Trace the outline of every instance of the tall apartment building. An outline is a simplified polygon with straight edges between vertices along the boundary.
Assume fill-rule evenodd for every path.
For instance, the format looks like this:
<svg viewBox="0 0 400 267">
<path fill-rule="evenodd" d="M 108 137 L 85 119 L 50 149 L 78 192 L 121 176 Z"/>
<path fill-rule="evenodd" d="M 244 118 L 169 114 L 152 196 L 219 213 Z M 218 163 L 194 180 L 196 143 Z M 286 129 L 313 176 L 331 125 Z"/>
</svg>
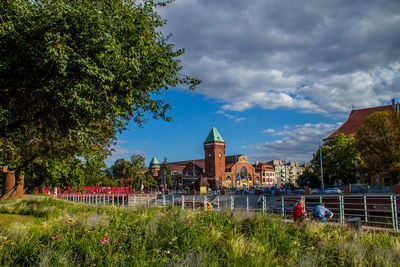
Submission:
<svg viewBox="0 0 400 267">
<path fill-rule="evenodd" d="M 298 162 L 293 161 L 285 162 L 281 160 L 273 160 L 267 163 L 271 164 L 274 167 L 276 183 L 279 186 L 283 185 L 288 183 L 297 184 L 298 177 L 304 172 L 305 168 L 305 166 L 301 165 L 300 166 Z"/>
</svg>

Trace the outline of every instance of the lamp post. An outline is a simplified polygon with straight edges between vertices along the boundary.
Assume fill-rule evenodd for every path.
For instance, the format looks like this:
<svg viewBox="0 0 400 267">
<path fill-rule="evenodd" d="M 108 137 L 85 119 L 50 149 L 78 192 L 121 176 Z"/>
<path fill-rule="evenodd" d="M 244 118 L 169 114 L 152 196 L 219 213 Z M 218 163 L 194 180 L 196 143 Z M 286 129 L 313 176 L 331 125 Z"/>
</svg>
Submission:
<svg viewBox="0 0 400 267">
<path fill-rule="evenodd" d="M 323 173 L 323 169 L 322 156 L 322 147 L 320 143 L 320 162 L 321 178 L 321 193 L 323 193 L 324 189 Z"/>
</svg>

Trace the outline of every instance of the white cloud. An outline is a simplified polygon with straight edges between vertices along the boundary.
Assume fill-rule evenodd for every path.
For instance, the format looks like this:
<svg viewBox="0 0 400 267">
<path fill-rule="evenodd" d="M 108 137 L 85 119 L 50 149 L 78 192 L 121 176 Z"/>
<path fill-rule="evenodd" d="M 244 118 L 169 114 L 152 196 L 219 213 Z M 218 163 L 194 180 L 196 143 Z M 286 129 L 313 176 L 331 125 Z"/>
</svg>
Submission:
<svg viewBox="0 0 400 267">
<path fill-rule="evenodd" d="M 321 123 L 315 124 L 307 123 L 302 125 L 286 126 L 284 130 L 280 131 L 270 129 L 264 130 L 268 133 L 270 133 L 276 136 L 281 135 L 285 136 L 282 139 L 258 144 L 247 145 L 246 148 L 249 152 L 248 157 L 253 160 L 268 161 L 274 159 L 283 159 L 301 161 L 303 162 L 308 161 L 312 158 L 313 153 L 316 151 L 320 141 L 339 127 L 342 123 L 333 124 Z"/>
<path fill-rule="evenodd" d="M 273 129 L 266 129 L 261 132 L 263 133 L 267 133 L 271 134 L 275 133 L 275 130 Z"/>
<path fill-rule="evenodd" d="M 247 119 L 244 117 L 237 117 L 233 115 L 229 114 L 222 110 L 220 110 L 216 112 L 219 114 L 220 114 L 224 115 L 226 118 L 236 121 L 234 122 L 239 122 Z"/>
<path fill-rule="evenodd" d="M 250 5 L 246 0 L 221 0 L 217 1 L 197 0 L 177 0 L 168 7 L 160 9 L 161 14 L 168 20 L 165 32 L 174 34 L 172 40 L 177 46 L 186 48 L 186 53 L 182 58 L 183 72 L 198 76 L 203 82 L 195 92 L 219 100 L 223 111 L 242 111 L 257 107 L 268 109 L 284 108 L 323 114 L 330 116 L 335 113 L 347 115 L 351 107 L 360 108 L 380 105 L 400 96 L 400 2 L 396 0 L 391 1 L 337 0 L 330 1 L 252 0 Z"/>
</svg>

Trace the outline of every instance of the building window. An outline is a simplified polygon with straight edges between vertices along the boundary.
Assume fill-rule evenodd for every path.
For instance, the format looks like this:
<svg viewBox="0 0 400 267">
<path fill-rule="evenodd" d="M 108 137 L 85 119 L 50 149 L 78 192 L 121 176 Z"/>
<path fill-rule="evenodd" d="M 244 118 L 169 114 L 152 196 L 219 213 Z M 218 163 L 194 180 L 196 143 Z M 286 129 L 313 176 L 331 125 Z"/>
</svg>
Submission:
<svg viewBox="0 0 400 267">
<path fill-rule="evenodd" d="M 227 180 L 225 181 L 230 183 L 231 181 L 231 177 L 229 176 L 225 179 Z"/>
<path fill-rule="evenodd" d="M 244 167 L 243 166 L 240 170 L 240 175 L 242 178 L 246 178 L 247 174 L 247 169 Z"/>
</svg>

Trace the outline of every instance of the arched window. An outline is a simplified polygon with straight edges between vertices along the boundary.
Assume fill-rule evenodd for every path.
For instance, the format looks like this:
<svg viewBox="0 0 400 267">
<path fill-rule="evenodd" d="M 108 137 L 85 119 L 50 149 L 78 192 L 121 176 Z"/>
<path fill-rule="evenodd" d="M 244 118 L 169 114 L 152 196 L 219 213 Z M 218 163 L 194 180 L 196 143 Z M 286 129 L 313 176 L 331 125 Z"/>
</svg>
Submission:
<svg viewBox="0 0 400 267">
<path fill-rule="evenodd" d="M 260 182 L 260 181 L 259 177 L 256 177 L 255 181 L 258 185 Z"/>
<path fill-rule="evenodd" d="M 243 166 L 240 170 L 240 175 L 242 178 L 242 179 L 247 177 L 247 169 L 244 167 Z"/>
<path fill-rule="evenodd" d="M 230 183 L 231 181 L 231 177 L 229 176 L 225 179 L 227 180 L 225 181 Z"/>
</svg>

